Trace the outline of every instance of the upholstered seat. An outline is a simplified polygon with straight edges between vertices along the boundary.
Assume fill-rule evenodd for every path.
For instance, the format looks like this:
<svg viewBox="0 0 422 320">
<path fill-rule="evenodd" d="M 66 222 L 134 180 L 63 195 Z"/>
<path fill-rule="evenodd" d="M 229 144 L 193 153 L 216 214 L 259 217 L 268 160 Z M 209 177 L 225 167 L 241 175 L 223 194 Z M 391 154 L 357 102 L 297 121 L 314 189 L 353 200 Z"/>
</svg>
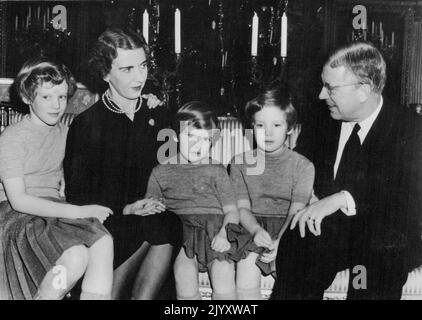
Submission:
<svg viewBox="0 0 422 320">
<path fill-rule="evenodd" d="M 216 142 L 211 152 L 214 158 L 227 165 L 232 157 L 236 154 L 243 152 L 251 148 L 251 142 L 247 137 L 243 135 L 243 131 L 241 123 L 235 118 L 231 117 L 223 117 L 218 119 L 220 120 L 221 133 L 219 138 Z M 413 299 L 422 300 L 422 266 L 409 273 L 407 282 L 403 288 L 402 299 Z M 349 276 L 349 270 L 344 270 L 339 272 L 331 285 L 325 292 L 324 299 L 345 299 L 347 291 Z M 211 295 L 211 288 L 208 276 L 205 272 L 199 275 L 200 290 L 204 299 L 210 299 Z M 270 296 L 274 280 L 271 276 L 261 278 L 261 292 L 264 299 Z M 294 131 L 288 142 L 289 147 L 294 147 L 298 136 L 300 132 L 300 125 Z M 67 125 L 70 125 L 76 114 L 67 113 L 62 117 L 61 122 Z M 10 119 L 11 124 L 21 120 L 23 116 L 21 113 L 14 113 Z"/>
</svg>

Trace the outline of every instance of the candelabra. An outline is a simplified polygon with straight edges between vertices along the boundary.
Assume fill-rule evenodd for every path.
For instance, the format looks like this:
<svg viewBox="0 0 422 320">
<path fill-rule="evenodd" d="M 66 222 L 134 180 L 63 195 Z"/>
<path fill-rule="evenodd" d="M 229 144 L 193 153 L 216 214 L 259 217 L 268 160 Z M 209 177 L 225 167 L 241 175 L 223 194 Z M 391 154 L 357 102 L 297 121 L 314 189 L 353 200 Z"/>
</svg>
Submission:
<svg viewBox="0 0 422 320">
<path fill-rule="evenodd" d="M 266 33 L 268 37 L 259 33 L 259 16 L 254 12 L 252 23 L 251 57 L 250 66 L 250 77 L 251 75 L 250 85 L 254 85 L 261 89 L 268 87 L 272 87 L 280 84 L 283 89 L 285 89 L 287 85 L 287 17 L 287 11 L 288 1 L 281 0 L 278 5 L 278 9 L 276 11 L 273 7 L 263 8 L 263 12 L 269 12 L 270 16 L 268 25 L 268 29 Z M 279 49 L 280 54 L 272 56 L 272 63 L 266 61 L 265 65 L 272 65 L 264 71 L 264 67 L 260 66 L 258 58 L 258 38 L 268 38 L 267 44 L 271 52 L 277 51 Z M 280 29 L 279 37 L 274 36 L 276 33 L 276 21 L 280 22 Z M 268 73 L 267 77 L 263 76 Z"/>
<path fill-rule="evenodd" d="M 395 37 L 395 32 L 393 31 L 391 32 L 390 37 L 388 36 L 383 28 L 383 22 L 376 23 L 372 20 L 371 26 L 371 30 L 366 29 L 366 25 L 361 29 L 356 30 L 352 30 L 351 41 L 369 41 L 373 43 L 382 53 L 384 57 L 388 60 L 393 59 L 396 53 L 397 49 L 397 40 Z"/>
</svg>

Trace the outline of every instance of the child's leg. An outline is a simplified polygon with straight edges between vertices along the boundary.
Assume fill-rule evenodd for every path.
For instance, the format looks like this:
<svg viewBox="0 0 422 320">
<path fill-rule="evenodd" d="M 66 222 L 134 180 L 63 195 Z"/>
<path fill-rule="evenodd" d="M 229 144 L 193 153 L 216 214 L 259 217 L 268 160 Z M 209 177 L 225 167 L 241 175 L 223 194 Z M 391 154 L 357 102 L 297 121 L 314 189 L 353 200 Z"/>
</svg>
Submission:
<svg viewBox="0 0 422 320">
<path fill-rule="evenodd" d="M 258 256 L 257 253 L 252 252 L 244 259 L 240 260 L 237 264 L 236 278 L 237 294 L 239 300 L 262 300 L 261 289 L 260 291 L 261 277 L 261 271 L 255 263 Z"/>
<path fill-rule="evenodd" d="M 106 300 L 110 299 L 111 289 L 112 291 L 113 275 L 113 241 L 110 235 L 106 235 L 97 241 L 88 249 L 89 253 L 89 260 L 82 285 L 82 291 L 80 299 L 83 300 Z"/>
<path fill-rule="evenodd" d="M 147 300 L 154 299 L 159 292 L 168 275 L 169 271 L 171 267 L 172 255 L 174 248 L 171 244 L 164 244 L 162 245 L 152 245 L 149 250 L 145 258 L 142 262 L 141 267 L 137 275 L 133 286 L 131 300 Z"/>
<path fill-rule="evenodd" d="M 214 260 L 211 265 L 209 275 L 210 273 L 211 282 L 213 290 L 212 295 L 213 300 L 237 300 L 235 278 L 235 264 L 227 261 Z"/>
<path fill-rule="evenodd" d="M 47 273 L 40 286 L 39 290 L 34 299 L 45 300 L 55 300 L 62 299 L 64 296 L 83 275 L 85 273 L 89 260 L 89 255 L 88 248 L 82 245 L 78 245 L 70 248 L 63 252 L 63 253 L 57 261 L 56 266 Z"/>
<path fill-rule="evenodd" d="M 201 296 L 199 291 L 198 268 L 198 264 L 196 259 L 191 259 L 186 256 L 184 248 L 182 248 L 179 253 L 175 261 L 174 268 L 174 272 L 176 284 L 177 300 L 201 300 Z"/>
</svg>

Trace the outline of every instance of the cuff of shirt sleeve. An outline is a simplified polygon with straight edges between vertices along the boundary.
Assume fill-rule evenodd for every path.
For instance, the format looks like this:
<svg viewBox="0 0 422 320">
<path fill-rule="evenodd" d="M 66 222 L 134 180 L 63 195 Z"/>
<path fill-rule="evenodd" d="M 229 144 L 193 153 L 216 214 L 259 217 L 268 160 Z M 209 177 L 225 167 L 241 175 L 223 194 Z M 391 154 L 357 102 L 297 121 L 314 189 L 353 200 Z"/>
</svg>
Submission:
<svg viewBox="0 0 422 320">
<path fill-rule="evenodd" d="M 356 204 L 353 198 L 349 192 L 342 190 L 344 191 L 340 191 L 345 195 L 346 203 L 347 207 L 345 208 L 341 208 L 341 211 L 348 216 L 351 216 L 356 215 Z"/>
</svg>

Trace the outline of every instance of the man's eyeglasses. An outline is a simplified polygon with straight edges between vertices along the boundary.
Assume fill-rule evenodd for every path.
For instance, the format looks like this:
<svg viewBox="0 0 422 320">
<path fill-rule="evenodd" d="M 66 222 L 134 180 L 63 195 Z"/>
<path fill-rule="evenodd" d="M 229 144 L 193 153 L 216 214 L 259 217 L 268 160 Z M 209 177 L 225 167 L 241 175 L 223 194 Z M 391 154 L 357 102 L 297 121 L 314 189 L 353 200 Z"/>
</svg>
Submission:
<svg viewBox="0 0 422 320">
<path fill-rule="evenodd" d="M 331 86 L 327 83 L 323 83 L 323 86 L 327 91 L 330 96 L 332 95 L 334 90 L 339 88 L 344 87 L 356 85 L 359 85 L 363 83 L 358 82 L 357 83 L 345 84 L 343 85 Z"/>
</svg>

